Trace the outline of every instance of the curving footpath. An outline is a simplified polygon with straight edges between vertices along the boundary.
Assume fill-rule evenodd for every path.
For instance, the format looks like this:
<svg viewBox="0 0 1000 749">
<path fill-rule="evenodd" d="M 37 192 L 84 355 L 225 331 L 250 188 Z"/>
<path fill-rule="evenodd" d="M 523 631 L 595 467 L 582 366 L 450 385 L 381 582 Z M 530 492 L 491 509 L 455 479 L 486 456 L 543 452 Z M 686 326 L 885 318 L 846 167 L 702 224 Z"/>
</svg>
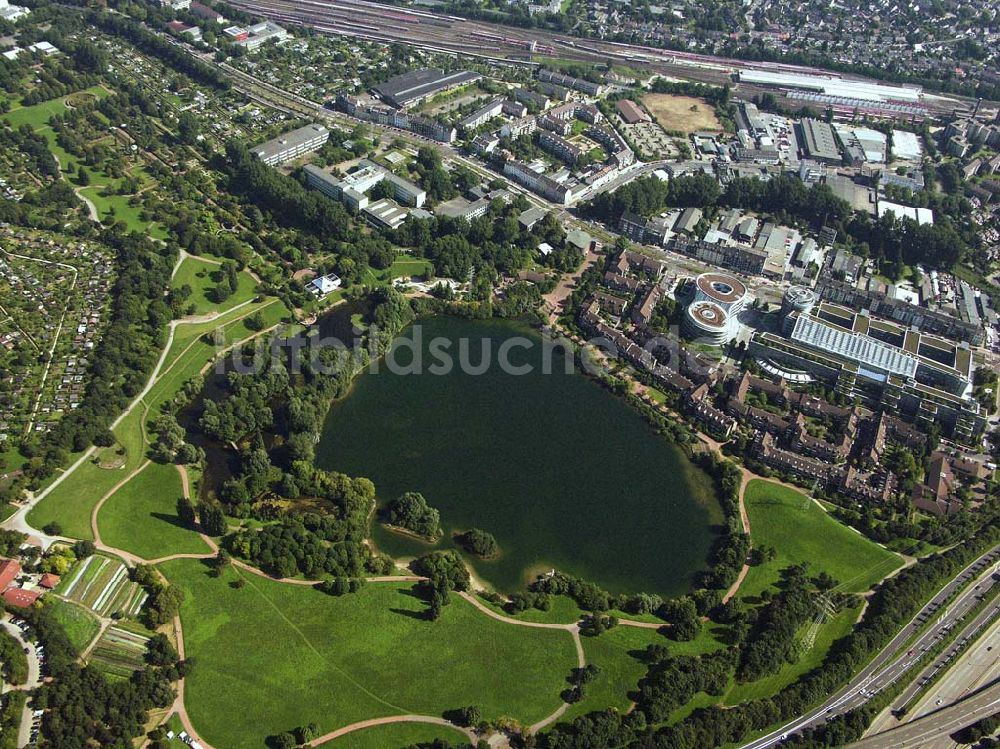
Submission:
<svg viewBox="0 0 1000 749">
<path fill-rule="evenodd" d="M 378 726 L 404 722 L 429 724 L 442 726 L 464 733 L 471 744 L 475 745 L 478 739 L 477 735 L 470 729 L 459 726 L 444 719 L 433 716 L 414 714 L 404 714 L 360 721 L 330 732 L 309 742 L 307 746 L 315 747 L 357 731 Z"/>
</svg>

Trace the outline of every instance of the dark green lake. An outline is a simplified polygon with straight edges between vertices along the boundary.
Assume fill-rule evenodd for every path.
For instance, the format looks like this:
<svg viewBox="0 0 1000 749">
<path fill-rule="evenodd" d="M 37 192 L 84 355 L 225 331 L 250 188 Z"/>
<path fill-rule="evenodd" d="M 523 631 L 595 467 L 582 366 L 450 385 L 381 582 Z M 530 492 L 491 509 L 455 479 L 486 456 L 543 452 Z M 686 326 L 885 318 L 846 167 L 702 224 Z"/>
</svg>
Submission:
<svg viewBox="0 0 1000 749">
<path fill-rule="evenodd" d="M 670 595 L 687 591 L 696 572 L 703 570 L 721 513 L 709 478 L 673 446 L 654 434 L 642 415 L 580 372 L 566 374 L 560 365 L 552 374 L 541 373 L 540 336 L 528 327 L 504 321 L 475 321 L 440 317 L 420 321 L 424 364 L 432 363 L 427 347 L 439 335 L 455 342 L 450 350 L 457 354 L 459 338 L 469 339 L 470 362 L 477 363 L 486 339 L 495 353 L 504 340 L 525 335 L 537 344 L 530 351 L 516 350 L 510 360 L 535 365 L 529 375 L 513 375 L 494 365 L 481 375 L 463 373 L 457 365 L 449 374 L 394 374 L 386 366 L 358 377 L 349 395 L 332 405 L 317 452 L 317 463 L 324 468 L 373 479 L 381 503 L 408 491 L 419 491 L 440 511 L 445 535 L 438 547 L 452 547 L 451 533 L 477 526 L 494 534 L 503 552 L 495 561 L 470 560 L 480 578 L 509 593 L 552 568 L 597 582 L 613 592 L 647 591 Z M 431 545 L 390 532 L 377 524 L 373 531 L 377 546 L 396 557 L 424 553 Z M 395 353 L 397 362 L 409 363 L 412 358 L 405 346 Z M 404 336 L 413 341 L 414 327 Z"/>
</svg>

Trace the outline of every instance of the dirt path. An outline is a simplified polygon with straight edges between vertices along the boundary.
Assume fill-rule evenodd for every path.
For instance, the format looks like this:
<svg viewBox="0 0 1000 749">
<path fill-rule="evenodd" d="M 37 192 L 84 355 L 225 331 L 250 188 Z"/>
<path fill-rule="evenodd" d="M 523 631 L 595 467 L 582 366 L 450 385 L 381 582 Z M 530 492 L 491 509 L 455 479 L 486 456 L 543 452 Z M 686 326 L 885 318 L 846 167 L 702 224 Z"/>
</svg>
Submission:
<svg viewBox="0 0 1000 749">
<path fill-rule="evenodd" d="M 744 533 L 751 539 L 750 549 L 752 549 L 752 539 L 749 518 L 745 503 L 745 497 L 746 489 L 750 481 L 758 477 L 741 465 L 737 464 L 742 474 L 741 483 L 738 494 L 738 506 Z M 747 575 L 750 569 L 749 563 L 745 560 L 736 578 L 723 597 L 722 604 L 726 603 L 735 596 Z"/>
<path fill-rule="evenodd" d="M 602 257 L 596 253 L 588 249 L 585 255 L 584 261 L 576 271 L 570 274 L 564 274 L 555 288 L 543 297 L 545 307 L 549 310 L 549 323 L 555 324 L 563 304 L 576 288 L 582 274 Z"/>
<path fill-rule="evenodd" d="M 463 733 L 471 744 L 475 745 L 478 738 L 472 730 L 458 726 L 442 718 L 416 714 L 407 714 L 371 719 L 351 724 L 335 730 L 311 741 L 307 746 L 316 747 L 351 733 L 373 727 L 398 723 L 422 723 L 443 726 Z"/>
<path fill-rule="evenodd" d="M 214 749 L 214 747 L 202 738 L 195 729 L 186 709 L 184 701 L 184 681 L 182 677 L 177 683 L 177 693 L 171 710 L 177 714 L 186 732 L 206 749 Z M 185 651 L 182 627 L 180 617 L 176 616 L 173 621 L 175 636 L 175 646 L 180 659 L 185 659 Z"/>
<path fill-rule="evenodd" d="M 147 459 L 130 474 L 115 485 L 100 499 L 94 507 L 91 513 L 91 529 L 95 546 L 101 548 L 103 545 L 98 525 L 98 514 L 104 503 L 122 487 L 150 465 L 152 461 Z M 127 555 L 135 559 L 139 559 L 131 555 Z M 129 553 L 123 552 L 123 556 Z"/>
</svg>

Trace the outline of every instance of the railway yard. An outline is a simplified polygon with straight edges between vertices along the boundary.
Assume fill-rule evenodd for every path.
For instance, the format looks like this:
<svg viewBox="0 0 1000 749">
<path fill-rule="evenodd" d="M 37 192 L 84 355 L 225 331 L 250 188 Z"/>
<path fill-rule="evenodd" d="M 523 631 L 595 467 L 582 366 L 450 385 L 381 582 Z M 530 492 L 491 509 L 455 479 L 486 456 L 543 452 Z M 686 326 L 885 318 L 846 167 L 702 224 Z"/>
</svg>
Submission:
<svg viewBox="0 0 1000 749">
<path fill-rule="evenodd" d="M 371 41 L 396 42 L 428 50 L 488 59 L 510 64 L 530 64 L 535 55 L 599 64 L 618 64 L 641 68 L 664 76 L 716 85 L 727 83 L 741 70 L 760 70 L 789 74 L 822 75 L 827 72 L 813 67 L 768 62 L 760 63 L 590 39 L 583 40 L 538 29 L 523 29 L 511 26 L 499 26 L 452 16 L 358 0 L 347 0 L 333 4 L 310 0 L 234 0 L 234 7 L 286 24 L 308 26 L 322 32 Z M 950 113 L 971 103 L 957 97 L 927 96 L 923 102 L 929 113 Z M 738 90 L 747 97 L 766 92 L 774 93 L 772 88 L 742 82 Z M 792 108 L 799 108 L 803 103 L 791 91 L 784 101 Z"/>
</svg>

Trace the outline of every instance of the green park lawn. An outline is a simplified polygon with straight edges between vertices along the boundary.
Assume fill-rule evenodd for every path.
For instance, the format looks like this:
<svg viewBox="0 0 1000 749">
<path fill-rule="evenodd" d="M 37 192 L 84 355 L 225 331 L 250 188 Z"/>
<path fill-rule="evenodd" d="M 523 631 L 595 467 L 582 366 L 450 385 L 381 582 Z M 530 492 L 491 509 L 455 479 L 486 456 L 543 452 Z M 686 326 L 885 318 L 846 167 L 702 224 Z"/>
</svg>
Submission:
<svg viewBox="0 0 1000 749">
<path fill-rule="evenodd" d="M 551 608 L 547 611 L 531 608 L 515 614 L 510 614 L 500 606 L 481 598 L 479 602 L 501 615 L 521 621 L 543 623 L 571 624 L 579 621 L 584 614 L 574 600 L 566 596 L 550 596 Z"/>
<path fill-rule="evenodd" d="M 435 725 L 415 723 L 401 723 L 372 727 L 345 735 L 329 744 L 330 749 L 401 749 L 419 744 L 430 744 L 436 739 L 446 741 L 453 745 L 467 745 L 467 740 L 464 734 L 457 730 Z"/>
<path fill-rule="evenodd" d="M 51 608 L 54 619 L 61 624 L 77 653 L 81 652 L 91 643 L 98 633 L 100 625 L 96 617 L 87 609 L 75 603 L 50 596 L 46 605 Z"/>
<path fill-rule="evenodd" d="M 256 283 L 250 275 L 244 271 L 238 275 L 238 289 L 220 305 L 211 300 L 207 294 L 219 283 L 213 277 L 221 271 L 220 264 L 195 257 L 187 257 L 182 262 L 172 281 L 172 287 L 176 289 L 188 284 L 192 290 L 192 294 L 188 301 L 194 305 L 194 314 L 200 315 L 215 311 L 224 311 L 250 300 L 255 296 Z"/>
<path fill-rule="evenodd" d="M 770 546 L 776 551 L 776 559 L 751 568 L 740 590 L 741 597 L 756 596 L 779 580 L 780 570 L 794 564 L 807 563 L 810 575 L 826 572 L 838 581 L 840 592 L 863 592 L 903 564 L 900 557 L 876 544 L 833 518 L 815 502 L 800 492 L 782 485 L 762 480 L 752 480 L 746 488 L 745 502 L 750 522 L 752 542 L 756 548 Z"/>
<path fill-rule="evenodd" d="M 494 620 L 455 595 L 436 623 L 424 619 L 425 603 L 413 594 L 411 583 L 371 583 L 358 593 L 334 599 L 309 587 L 279 583 L 230 568 L 219 579 L 209 576 L 208 567 L 198 560 L 174 560 L 158 568 L 187 594 L 181 609 L 187 655 L 199 664 L 186 681 L 187 708 L 195 725 L 210 743 L 232 749 L 261 746 L 266 736 L 315 721 L 323 733 L 357 721 L 386 715 L 412 713 L 438 715 L 446 710 L 470 704 L 479 705 L 486 719 L 509 716 L 531 724 L 559 707 L 560 693 L 576 660 L 573 642 L 567 632 L 520 627 Z M 239 576 L 247 582 L 240 590 L 231 585 Z M 233 719 L 241 715 L 254 715 L 254 721 Z"/>
<path fill-rule="evenodd" d="M 180 525 L 176 515 L 176 502 L 182 495 L 182 485 L 179 473 L 174 465 L 151 463 L 105 501 L 98 514 L 98 525 L 103 542 L 109 546 L 127 551 L 146 559 L 153 559 L 180 553 L 207 553 L 211 550 L 196 533 Z"/>
<path fill-rule="evenodd" d="M 12 106 L 11 110 L 2 116 L 13 128 L 17 128 L 24 124 L 28 124 L 34 129 L 38 129 L 46 125 L 50 117 L 55 114 L 60 114 L 66 111 L 67 107 L 65 103 L 66 97 L 61 97 L 26 107 L 18 105 Z M 99 98 L 105 98 L 111 94 L 101 86 L 93 86 L 85 91 Z"/>
<path fill-rule="evenodd" d="M 143 462 L 146 447 L 143 435 L 141 409 L 135 409 L 114 428 L 113 433 L 126 452 L 124 463 L 121 468 L 105 469 L 88 460 L 36 504 L 28 513 L 27 520 L 33 527 L 42 528 L 53 522 L 58 523 L 64 536 L 91 540 L 93 536 L 91 529 L 91 513 L 96 503 L 117 484 L 129 476 Z M 78 458 L 79 454 L 71 456 L 71 462 Z"/>
<path fill-rule="evenodd" d="M 130 205 L 131 195 L 101 195 L 104 188 L 103 184 L 93 185 L 79 189 L 80 193 L 94 203 L 100 220 L 106 224 L 112 224 L 118 221 L 124 222 L 127 230 L 133 232 L 146 233 L 158 239 L 165 239 L 167 235 L 166 231 L 160 224 L 143 218 L 142 214 L 143 210 L 141 205 Z M 95 171 L 91 177 L 92 181 L 105 181 L 106 177 Z"/>
</svg>

